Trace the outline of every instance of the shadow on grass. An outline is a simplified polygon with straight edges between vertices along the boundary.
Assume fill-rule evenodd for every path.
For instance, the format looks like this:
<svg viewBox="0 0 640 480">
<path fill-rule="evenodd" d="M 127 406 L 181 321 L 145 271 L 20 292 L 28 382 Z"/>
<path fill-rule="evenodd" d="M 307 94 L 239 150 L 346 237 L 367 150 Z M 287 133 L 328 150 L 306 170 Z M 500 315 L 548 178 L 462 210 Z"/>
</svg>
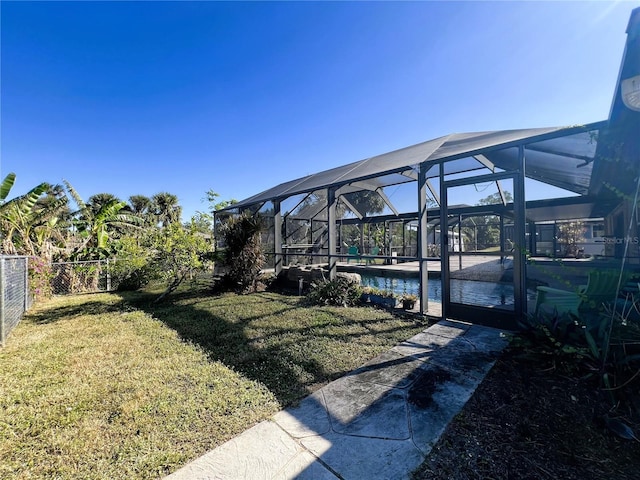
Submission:
<svg viewBox="0 0 640 480">
<path fill-rule="evenodd" d="M 184 340 L 201 347 L 212 361 L 218 361 L 268 388 L 284 407 L 292 405 L 318 387 L 343 376 L 369 359 L 375 342 L 369 337 L 383 335 L 403 340 L 416 325 L 413 321 L 385 325 L 389 318 L 379 318 L 378 314 L 356 318 L 331 310 L 313 310 L 300 298 L 275 295 L 267 292 L 243 296 L 214 295 L 202 290 L 186 290 L 173 294 L 162 303 L 153 304 L 157 294 L 138 292 L 123 292 L 119 295 L 127 305 L 146 312 L 176 331 Z"/>
<path fill-rule="evenodd" d="M 29 322 L 41 325 L 49 324 L 74 317 L 86 315 L 97 315 L 122 311 L 122 306 L 121 302 L 113 303 L 109 303 L 99 300 L 93 300 L 74 305 L 61 306 L 54 308 L 45 309 L 37 313 L 29 313 L 25 320 Z"/>
<path fill-rule="evenodd" d="M 300 329 L 274 328 L 262 328 L 259 335 L 249 338 L 245 331 L 249 324 L 264 317 L 295 315 L 295 311 L 304 308 L 301 304 L 281 303 L 286 308 L 260 307 L 265 303 L 278 302 L 265 295 L 253 295 L 245 297 L 247 302 L 255 303 L 258 311 L 265 311 L 264 314 L 237 316 L 234 322 L 207 309 L 223 311 L 236 308 L 240 302 L 217 296 L 211 296 L 201 291 L 177 292 L 160 304 L 152 303 L 158 295 L 138 292 L 123 292 L 118 294 L 126 304 L 146 312 L 176 331 L 185 341 L 195 344 L 202 348 L 212 361 L 218 361 L 249 378 L 262 384 L 272 392 L 283 406 L 291 405 L 310 393 L 308 387 L 314 384 L 326 382 L 331 380 L 320 363 L 309 358 L 303 359 L 291 354 L 291 343 L 286 337 L 291 334 L 300 335 Z"/>
</svg>

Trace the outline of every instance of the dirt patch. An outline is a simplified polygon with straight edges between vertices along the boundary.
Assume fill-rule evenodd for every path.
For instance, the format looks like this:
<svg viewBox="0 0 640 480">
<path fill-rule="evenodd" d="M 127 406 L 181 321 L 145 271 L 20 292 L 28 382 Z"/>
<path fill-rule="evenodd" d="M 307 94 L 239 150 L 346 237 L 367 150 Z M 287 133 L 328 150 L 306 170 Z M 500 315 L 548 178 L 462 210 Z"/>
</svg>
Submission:
<svg viewBox="0 0 640 480">
<path fill-rule="evenodd" d="M 517 351 L 509 351 L 502 356 L 461 412 L 449 426 L 424 463 L 415 474 L 414 479 L 494 479 L 635 480 L 640 478 L 640 442 L 621 439 L 608 429 L 602 419 L 608 414 L 624 421 L 638 434 L 640 430 L 640 415 L 637 407 L 618 408 L 614 413 L 609 396 L 595 387 L 593 378 L 584 378 L 584 372 L 570 372 L 521 358 Z M 636 386 L 635 397 L 640 399 L 640 392 Z"/>
<path fill-rule="evenodd" d="M 410 387 L 408 394 L 408 402 L 422 409 L 431 407 L 435 404 L 433 399 L 433 395 L 436 391 L 438 386 L 439 385 L 451 379 L 451 374 L 447 371 L 439 367 L 434 366 L 422 374 L 418 380 Z"/>
</svg>

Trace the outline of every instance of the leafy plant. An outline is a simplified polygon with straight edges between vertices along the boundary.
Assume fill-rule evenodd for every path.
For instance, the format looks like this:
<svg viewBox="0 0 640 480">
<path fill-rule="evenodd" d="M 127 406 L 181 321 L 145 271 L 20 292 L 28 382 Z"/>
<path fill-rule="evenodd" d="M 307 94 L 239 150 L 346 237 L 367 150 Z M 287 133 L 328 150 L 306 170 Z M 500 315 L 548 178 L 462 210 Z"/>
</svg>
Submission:
<svg viewBox="0 0 640 480">
<path fill-rule="evenodd" d="M 529 356 L 545 357 L 552 360 L 555 367 L 560 363 L 571 369 L 583 370 L 589 375 L 598 378 L 599 386 L 610 392 L 615 404 L 619 397 L 614 393 L 621 391 L 640 380 L 640 294 L 637 292 L 601 309 L 580 311 L 580 317 L 570 313 L 560 315 L 555 311 L 550 313 L 542 311 L 535 317 L 531 316 L 521 323 L 522 331 L 514 338 L 514 345 L 524 348 Z"/>
<path fill-rule="evenodd" d="M 11 190 L 15 182 L 16 177 L 15 173 L 11 172 L 5 177 L 0 185 L 0 202 L 4 202 Z"/>
<path fill-rule="evenodd" d="M 537 316 L 528 316 L 520 322 L 521 330 L 514 340 L 514 344 L 524 348 L 527 352 L 541 354 L 546 357 L 551 357 L 554 363 L 559 361 L 573 363 L 589 356 L 589 352 L 585 340 L 585 325 L 581 324 L 579 317 L 569 312 L 560 314 L 555 310 L 551 312 L 541 310 Z"/>
<path fill-rule="evenodd" d="M 402 305 L 404 309 L 410 309 L 414 308 L 418 298 L 417 296 L 413 294 L 409 294 L 405 293 L 400 298 Z"/>
<path fill-rule="evenodd" d="M 359 303 L 362 292 L 361 286 L 346 277 L 339 276 L 332 280 L 322 280 L 312 283 L 310 291 L 306 298 L 311 304 L 342 306 L 353 306 Z"/>
<path fill-rule="evenodd" d="M 635 380 L 640 380 L 640 296 L 636 293 L 628 295 L 626 299 L 622 299 L 612 306 L 606 306 L 587 326 L 585 330 L 585 338 L 591 355 L 596 363 L 604 385 L 608 390 L 614 390 L 630 383 Z"/>
<path fill-rule="evenodd" d="M 370 295 L 382 295 L 382 290 L 375 287 L 367 286 L 363 287 L 361 287 L 361 291 L 363 294 Z"/>
<path fill-rule="evenodd" d="M 119 291 L 128 291 L 140 289 L 148 284 L 153 278 L 159 276 L 153 267 L 151 250 L 148 245 L 145 245 L 143 240 L 132 236 L 125 236 L 117 241 L 115 247 L 115 254 L 116 258 L 110 265 L 110 271 L 112 284 Z"/>
<path fill-rule="evenodd" d="M 28 260 L 28 267 L 29 289 L 33 296 L 35 301 L 37 301 L 51 297 L 52 293 L 52 285 L 51 283 L 53 276 L 51 265 L 48 261 L 40 257 L 30 257 Z"/>
</svg>

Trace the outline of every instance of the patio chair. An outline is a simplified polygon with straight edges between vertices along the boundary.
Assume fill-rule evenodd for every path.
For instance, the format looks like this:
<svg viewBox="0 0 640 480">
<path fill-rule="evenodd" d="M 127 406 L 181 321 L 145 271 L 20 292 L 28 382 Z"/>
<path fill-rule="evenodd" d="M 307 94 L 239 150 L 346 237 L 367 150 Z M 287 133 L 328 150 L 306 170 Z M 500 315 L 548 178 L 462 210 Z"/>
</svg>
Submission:
<svg viewBox="0 0 640 480">
<path fill-rule="evenodd" d="M 374 246 L 371 250 L 369 254 L 370 255 L 375 256 L 379 255 L 380 249 L 378 246 Z M 375 262 L 375 259 L 368 258 L 366 261 L 367 265 L 372 264 L 370 263 Z"/>
<path fill-rule="evenodd" d="M 347 263 L 350 263 L 351 259 L 359 260 L 360 256 L 359 251 L 357 246 L 350 246 L 348 249 L 348 253 L 349 257 L 347 259 Z"/>
<path fill-rule="evenodd" d="M 548 310 L 555 310 L 558 314 L 571 313 L 578 315 L 581 309 L 596 309 L 606 302 L 613 302 L 617 295 L 618 283 L 620 279 L 620 272 L 613 270 L 594 270 L 589 273 L 587 285 L 581 285 L 574 291 L 569 291 L 543 286 L 537 287 L 537 293 L 535 311 L 534 315 L 538 314 L 541 308 Z M 625 285 L 630 277 L 628 273 L 622 273 L 621 285 Z"/>
</svg>

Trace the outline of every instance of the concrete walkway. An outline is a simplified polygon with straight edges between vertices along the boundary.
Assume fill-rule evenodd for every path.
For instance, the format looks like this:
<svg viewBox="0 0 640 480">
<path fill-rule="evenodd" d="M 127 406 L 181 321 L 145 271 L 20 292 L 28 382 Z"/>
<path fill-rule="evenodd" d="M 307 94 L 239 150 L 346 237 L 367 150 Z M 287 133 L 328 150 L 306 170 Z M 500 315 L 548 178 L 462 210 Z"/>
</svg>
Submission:
<svg viewBox="0 0 640 480">
<path fill-rule="evenodd" d="M 298 406 L 279 412 L 270 420 L 262 422 L 168 476 L 166 480 L 233 479 L 313 479 L 317 480 L 406 479 L 424 460 L 448 424 L 461 409 L 493 365 L 497 356 L 507 342 L 498 330 L 464 323 L 441 321 L 345 376 L 329 384 L 303 400 Z"/>
</svg>

